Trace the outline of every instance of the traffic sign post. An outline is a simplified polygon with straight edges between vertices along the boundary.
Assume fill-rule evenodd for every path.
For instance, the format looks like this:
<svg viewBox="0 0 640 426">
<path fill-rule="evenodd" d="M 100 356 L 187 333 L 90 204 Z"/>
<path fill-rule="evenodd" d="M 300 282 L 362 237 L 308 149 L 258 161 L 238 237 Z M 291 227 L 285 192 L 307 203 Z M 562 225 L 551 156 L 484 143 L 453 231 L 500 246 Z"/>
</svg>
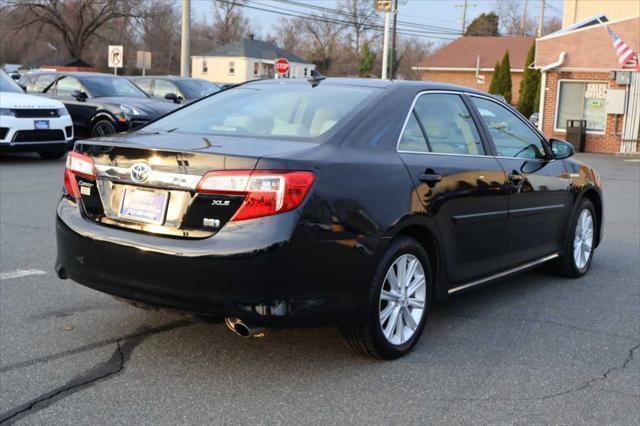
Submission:
<svg viewBox="0 0 640 426">
<path fill-rule="evenodd" d="M 275 61 L 274 66 L 275 66 L 275 70 L 278 74 L 282 76 L 288 73 L 290 69 L 290 64 L 288 60 L 284 58 L 280 58 Z"/>
<path fill-rule="evenodd" d="M 151 60 L 152 56 L 151 52 L 147 51 L 137 51 L 137 68 L 142 70 L 142 75 L 145 76 L 146 74 L 146 70 L 151 68 Z"/>
<path fill-rule="evenodd" d="M 123 51 L 123 45 L 109 45 L 108 50 L 108 67 L 114 68 L 114 74 L 117 75 L 117 69 L 123 67 L 123 58 L 124 60 Z"/>
</svg>

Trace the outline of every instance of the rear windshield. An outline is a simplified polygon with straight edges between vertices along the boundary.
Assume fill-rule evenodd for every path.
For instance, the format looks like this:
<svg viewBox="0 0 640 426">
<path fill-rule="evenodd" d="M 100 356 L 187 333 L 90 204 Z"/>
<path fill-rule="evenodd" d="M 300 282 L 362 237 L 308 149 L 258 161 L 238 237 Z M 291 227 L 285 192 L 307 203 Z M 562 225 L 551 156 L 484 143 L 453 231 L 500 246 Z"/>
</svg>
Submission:
<svg viewBox="0 0 640 426">
<path fill-rule="evenodd" d="M 352 112 L 358 110 L 368 98 L 379 92 L 377 88 L 330 85 L 319 85 L 314 88 L 306 84 L 281 84 L 242 86 L 218 93 L 181 109 L 145 127 L 144 132 L 172 132 L 238 136 L 312 138 L 326 133 Z"/>
</svg>

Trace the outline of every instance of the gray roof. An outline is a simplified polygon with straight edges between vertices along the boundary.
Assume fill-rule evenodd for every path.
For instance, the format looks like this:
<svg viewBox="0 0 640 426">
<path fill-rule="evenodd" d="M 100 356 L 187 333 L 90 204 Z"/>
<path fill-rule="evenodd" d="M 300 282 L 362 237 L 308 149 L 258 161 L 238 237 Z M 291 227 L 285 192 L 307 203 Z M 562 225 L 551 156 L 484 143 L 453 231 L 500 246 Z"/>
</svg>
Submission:
<svg viewBox="0 0 640 426">
<path fill-rule="evenodd" d="M 311 63 L 306 60 L 292 53 L 278 47 L 274 43 L 248 38 L 218 47 L 208 52 L 203 56 L 242 57 L 248 57 L 269 60 L 274 60 L 280 58 L 284 58 L 292 62 L 303 63 Z"/>
</svg>

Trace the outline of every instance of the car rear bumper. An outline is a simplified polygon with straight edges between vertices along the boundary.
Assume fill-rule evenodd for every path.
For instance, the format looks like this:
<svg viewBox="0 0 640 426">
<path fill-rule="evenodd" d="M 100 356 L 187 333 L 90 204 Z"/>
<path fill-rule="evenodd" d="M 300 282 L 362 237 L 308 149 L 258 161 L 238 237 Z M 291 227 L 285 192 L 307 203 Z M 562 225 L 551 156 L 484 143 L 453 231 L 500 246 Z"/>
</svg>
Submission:
<svg viewBox="0 0 640 426">
<path fill-rule="evenodd" d="M 369 283 L 375 266 L 373 253 L 335 242 L 318 242 L 311 239 L 305 228 L 297 224 L 298 215 L 295 211 L 255 221 L 247 221 L 241 226 L 224 228 L 213 237 L 200 240 L 182 240 L 137 233 L 100 225 L 81 216 L 75 203 L 63 199 L 59 207 L 56 230 L 58 251 L 56 269 L 61 278 L 68 278 L 99 291 L 155 307 L 172 309 L 205 317 L 237 317 L 252 325 L 274 327 L 289 327 L 344 324 L 361 320 L 365 313 Z"/>
</svg>

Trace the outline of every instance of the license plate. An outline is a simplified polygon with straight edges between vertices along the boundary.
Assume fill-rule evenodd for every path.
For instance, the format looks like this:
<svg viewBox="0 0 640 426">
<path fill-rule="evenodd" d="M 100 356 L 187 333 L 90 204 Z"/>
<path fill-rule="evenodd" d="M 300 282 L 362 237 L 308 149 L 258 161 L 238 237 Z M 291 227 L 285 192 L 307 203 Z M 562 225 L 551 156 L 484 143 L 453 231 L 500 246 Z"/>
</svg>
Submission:
<svg viewBox="0 0 640 426">
<path fill-rule="evenodd" d="M 34 129 L 48 129 L 50 128 L 50 124 L 49 120 L 34 120 Z"/>
<path fill-rule="evenodd" d="M 119 213 L 119 217 L 126 219 L 153 224 L 161 224 L 164 222 L 166 209 L 168 200 L 168 192 L 132 187 L 125 188 Z"/>
</svg>

